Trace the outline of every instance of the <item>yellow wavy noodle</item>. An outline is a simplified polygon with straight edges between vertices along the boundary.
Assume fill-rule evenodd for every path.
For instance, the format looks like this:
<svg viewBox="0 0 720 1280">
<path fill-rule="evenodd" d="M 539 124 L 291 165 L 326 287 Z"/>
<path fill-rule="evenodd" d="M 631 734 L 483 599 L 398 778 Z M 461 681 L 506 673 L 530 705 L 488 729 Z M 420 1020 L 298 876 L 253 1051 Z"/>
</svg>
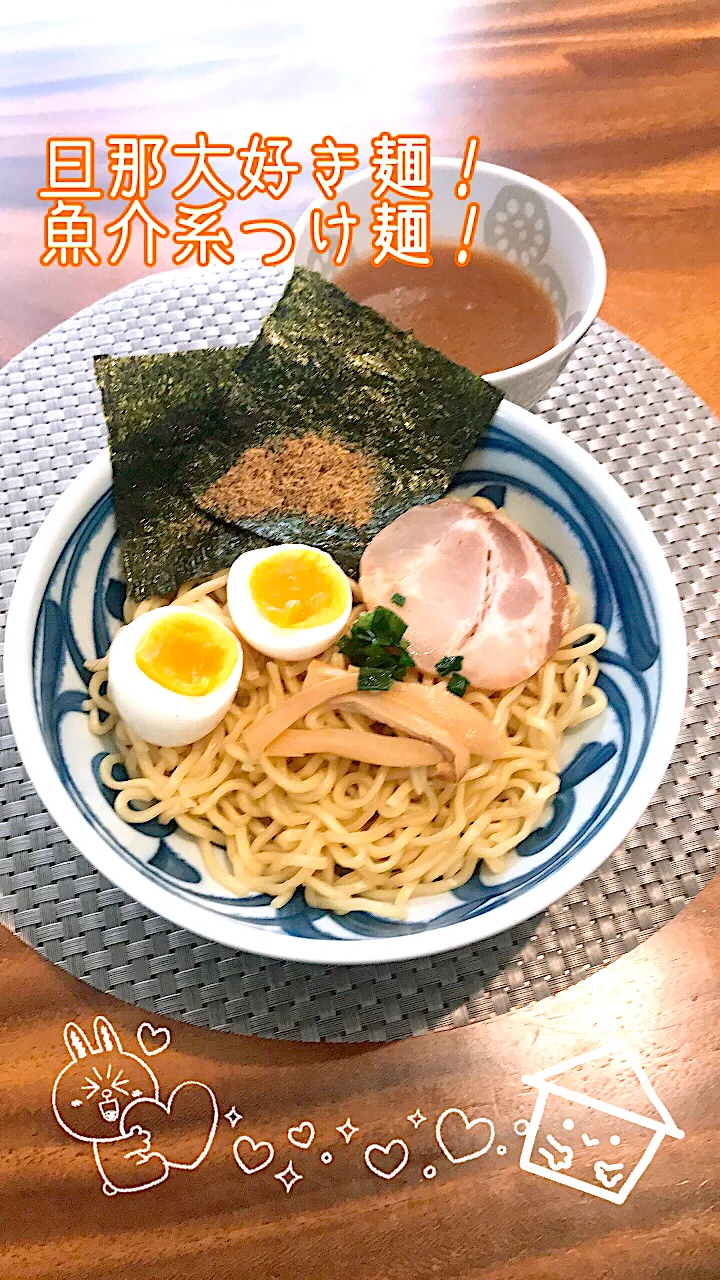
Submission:
<svg viewBox="0 0 720 1280">
<path fill-rule="evenodd" d="M 250 759 L 243 743 L 243 730 L 300 687 L 307 664 L 269 661 L 245 645 L 245 668 L 236 699 L 219 727 L 193 746 L 160 749 L 136 737 L 118 715 L 105 689 L 107 655 L 88 665 L 93 672 L 86 705 L 93 734 L 114 736 L 115 750 L 101 762 L 101 780 L 116 793 L 115 810 L 128 823 L 171 819 L 197 839 L 209 875 L 232 894 L 267 893 L 279 907 L 300 887 L 310 905 L 342 913 L 359 908 L 387 918 L 404 918 L 412 898 L 443 893 L 467 882 L 482 861 L 492 872 L 503 870 L 509 853 L 541 822 L 559 785 L 558 758 L 564 732 L 605 710 L 606 698 L 595 684 L 599 666 L 594 653 L 605 641 L 605 630 L 597 624 L 577 625 L 578 605 L 573 600 L 573 623 L 556 654 L 528 681 L 499 695 L 470 691 L 466 696 L 508 733 L 508 753 L 492 763 L 474 756 L 467 776 L 458 784 L 429 776 L 427 768 L 401 769 L 362 764 L 325 755 L 296 759 Z M 181 587 L 174 600 L 185 604 L 194 602 L 232 625 L 226 607 L 225 574 L 206 583 Z M 361 714 L 319 708 L 305 716 L 304 727 L 372 728 Z M 125 608 L 125 621 L 170 601 L 158 598 Z M 323 657 L 342 670 L 347 664 L 334 647 Z M 116 782 L 111 772 L 115 763 L 123 763 L 130 781 Z M 434 676 L 410 676 L 434 683 Z"/>
</svg>

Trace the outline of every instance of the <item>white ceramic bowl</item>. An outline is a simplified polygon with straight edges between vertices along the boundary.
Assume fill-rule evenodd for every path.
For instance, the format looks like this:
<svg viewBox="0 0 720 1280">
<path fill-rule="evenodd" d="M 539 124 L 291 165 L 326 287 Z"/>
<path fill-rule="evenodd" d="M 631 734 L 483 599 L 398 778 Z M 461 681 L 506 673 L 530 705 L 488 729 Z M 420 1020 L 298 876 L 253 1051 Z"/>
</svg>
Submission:
<svg viewBox="0 0 720 1280">
<path fill-rule="evenodd" d="M 172 827 L 152 822 L 133 828 L 117 818 L 97 770 L 108 744 L 90 735 L 82 706 L 88 682 L 83 660 L 105 651 L 121 617 L 124 592 L 116 543 L 109 456 L 104 452 L 70 485 L 37 533 L 18 577 L 8 617 L 5 649 L 7 696 L 12 726 L 25 766 L 45 805 L 78 849 L 106 876 L 133 897 L 179 925 L 232 947 L 260 954 L 328 964 L 394 961 L 456 948 L 499 933 L 540 912 L 593 872 L 618 846 L 649 803 L 666 769 L 678 732 L 686 688 L 685 635 L 678 596 L 662 552 L 637 508 L 600 464 L 553 425 L 505 402 L 455 482 L 463 492 L 484 492 L 555 552 L 584 602 L 585 617 L 599 620 L 608 628 L 608 642 L 601 654 L 600 682 L 610 702 L 609 712 L 568 736 L 560 790 L 546 825 L 529 837 L 503 876 L 477 876 L 456 892 L 415 904 L 407 922 L 383 922 L 361 912 L 338 918 L 307 906 L 299 895 L 278 911 L 262 896 L 234 899 L 206 876 L 194 842 Z"/>
<path fill-rule="evenodd" d="M 524 363 L 489 375 L 488 380 L 501 388 L 509 399 L 529 409 L 551 386 L 598 313 L 606 286 L 606 263 L 599 239 L 587 220 L 568 200 L 537 180 L 514 170 L 478 161 L 473 179 L 471 199 L 480 203 L 480 217 L 474 243 L 496 252 L 525 269 L 546 289 L 559 315 L 560 339 L 550 350 Z M 431 234 L 434 241 L 450 241 L 459 245 L 466 204 L 454 196 L 462 162 L 455 158 L 433 158 L 431 166 Z M 371 249 L 370 235 L 372 174 L 369 168 L 350 177 L 340 187 L 337 199 L 346 198 L 353 212 L 360 216 L 361 224 L 355 231 L 349 263 L 369 257 Z M 337 201 L 318 200 L 305 210 L 294 227 L 297 242 L 293 263 L 310 267 L 331 280 L 339 273 L 332 263 L 332 250 L 321 256 L 313 248 L 309 232 L 311 209 L 334 212 Z M 459 291 L 463 273 L 458 269 Z M 326 233 L 334 245 L 332 231 Z"/>
</svg>

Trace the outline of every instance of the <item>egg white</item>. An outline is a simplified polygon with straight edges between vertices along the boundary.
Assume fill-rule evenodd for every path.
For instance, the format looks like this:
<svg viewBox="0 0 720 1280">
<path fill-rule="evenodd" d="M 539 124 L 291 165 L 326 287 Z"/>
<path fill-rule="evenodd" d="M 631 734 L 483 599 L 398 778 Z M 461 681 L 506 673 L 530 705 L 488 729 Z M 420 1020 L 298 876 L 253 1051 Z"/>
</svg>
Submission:
<svg viewBox="0 0 720 1280">
<path fill-rule="evenodd" d="M 149 743 L 159 746 L 181 746 L 193 743 L 212 731 L 222 719 L 234 698 L 242 674 L 243 654 L 241 646 L 228 628 L 224 628 L 237 649 L 237 658 L 231 673 L 221 685 L 205 695 L 191 696 L 174 692 L 155 682 L 138 667 L 135 657 L 138 644 L 149 627 L 170 610 L 197 618 L 200 612 L 210 625 L 219 627 L 224 624 L 209 618 L 206 612 L 184 606 L 168 605 L 141 615 L 120 630 L 113 641 L 109 652 L 108 691 L 120 715 L 134 733 Z"/>
<path fill-rule="evenodd" d="M 227 586 L 227 606 L 238 632 L 250 645 L 264 655 L 281 660 L 296 661 L 312 658 L 321 653 L 341 635 L 347 624 L 352 608 L 352 592 L 346 576 L 328 553 L 302 544 L 283 544 L 247 552 L 237 558 L 230 569 Z M 302 551 L 310 550 L 325 560 L 337 580 L 342 594 L 343 604 L 336 618 L 325 624 L 306 627 L 280 627 L 266 619 L 259 610 L 253 598 L 250 587 L 250 576 L 255 567 L 262 561 L 286 550 Z"/>
</svg>

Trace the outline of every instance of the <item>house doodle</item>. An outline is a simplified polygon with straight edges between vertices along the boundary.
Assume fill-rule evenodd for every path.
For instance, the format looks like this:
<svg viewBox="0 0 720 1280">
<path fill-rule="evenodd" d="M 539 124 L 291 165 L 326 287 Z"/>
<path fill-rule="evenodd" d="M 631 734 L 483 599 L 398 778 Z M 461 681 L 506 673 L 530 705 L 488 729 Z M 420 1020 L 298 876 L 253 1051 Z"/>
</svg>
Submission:
<svg viewBox="0 0 720 1280">
<path fill-rule="evenodd" d="M 171 1170 L 196 1169 L 207 1156 L 215 1137 L 219 1113 L 214 1092 L 198 1081 L 185 1081 L 174 1088 L 165 1102 L 161 1101 L 159 1081 L 151 1069 L 139 1056 L 123 1048 L 117 1032 L 109 1019 L 98 1015 L 93 1022 L 94 1045 L 77 1023 L 69 1022 L 64 1029 L 64 1041 L 71 1059 L 54 1082 L 51 1105 L 59 1125 L 74 1139 L 91 1144 L 106 1195 L 146 1190 L 167 1180 Z M 138 1040 L 145 1054 L 157 1054 L 169 1044 L 170 1032 L 143 1024 Z M 149 1037 L 156 1042 L 145 1048 L 144 1040 Z M 192 1131 L 192 1146 L 188 1147 L 188 1130 Z"/>
<path fill-rule="evenodd" d="M 665 1136 L 683 1139 L 684 1133 L 678 1128 L 652 1086 L 635 1053 L 625 1044 L 620 1042 L 558 1064 L 522 1079 L 539 1090 L 531 1122 L 517 1121 L 515 1131 L 526 1136 L 520 1159 L 521 1169 L 619 1205 L 623 1204 L 652 1160 Z M 619 1105 L 603 1095 L 604 1083 L 611 1084 L 624 1074 L 627 1083 L 623 1083 L 623 1101 L 632 1101 L 631 1106 Z M 591 1090 L 587 1086 L 588 1075 L 592 1081 Z"/>
</svg>

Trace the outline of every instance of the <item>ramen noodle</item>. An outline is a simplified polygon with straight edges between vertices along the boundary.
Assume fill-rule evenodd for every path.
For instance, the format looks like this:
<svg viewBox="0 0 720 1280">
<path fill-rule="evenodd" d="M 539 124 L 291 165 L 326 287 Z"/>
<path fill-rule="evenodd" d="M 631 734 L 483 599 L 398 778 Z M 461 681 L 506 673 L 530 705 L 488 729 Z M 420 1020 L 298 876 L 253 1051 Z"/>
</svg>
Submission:
<svg viewBox="0 0 720 1280">
<path fill-rule="evenodd" d="M 173 822 L 196 840 L 209 876 L 234 895 L 267 894 L 279 908 L 301 889 L 309 905 L 339 913 L 360 909 L 385 918 L 404 919 L 412 900 L 453 890 L 468 881 L 482 863 L 491 873 L 504 871 L 513 850 L 542 823 L 559 788 L 559 759 L 565 733 L 604 711 L 607 698 L 597 686 L 597 653 L 607 637 L 601 625 L 578 623 L 579 604 L 571 592 L 571 624 L 557 651 L 530 680 L 492 696 L 471 688 L 464 699 L 486 714 L 507 736 L 507 750 L 495 761 L 472 756 L 470 769 L 459 783 L 437 776 L 426 767 L 403 768 L 365 764 L 324 753 L 298 759 L 251 757 L 244 743 L 243 732 L 300 690 L 309 663 L 268 660 L 244 644 L 244 669 L 235 701 L 215 730 L 193 745 L 175 748 L 153 746 L 138 738 L 120 718 L 107 692 L 107 655 L 88 665 L 92 672 L 86 705 L 93 734 L 114 737 L 114 749 L 101 761 L 100 778 L 115 793 L 115 810 L 127 823 Z M 226 573 L 202 583 L 183 585 L 175 596 L 125 603 L 125 622 L 169 602 L 200 607 L 233 627 L 226 605 Z M 322 706 L 308 713 L 298 728 L 370 730 L 377 727 L 359 712 Z M 334 645 L 322 660 L 341 671 L 348 665 Z M 431 685 L 441 681 L 413 670 L 407 678 Z M 128 780 L 114 777 L 119 765 Z"/>
</svg>

